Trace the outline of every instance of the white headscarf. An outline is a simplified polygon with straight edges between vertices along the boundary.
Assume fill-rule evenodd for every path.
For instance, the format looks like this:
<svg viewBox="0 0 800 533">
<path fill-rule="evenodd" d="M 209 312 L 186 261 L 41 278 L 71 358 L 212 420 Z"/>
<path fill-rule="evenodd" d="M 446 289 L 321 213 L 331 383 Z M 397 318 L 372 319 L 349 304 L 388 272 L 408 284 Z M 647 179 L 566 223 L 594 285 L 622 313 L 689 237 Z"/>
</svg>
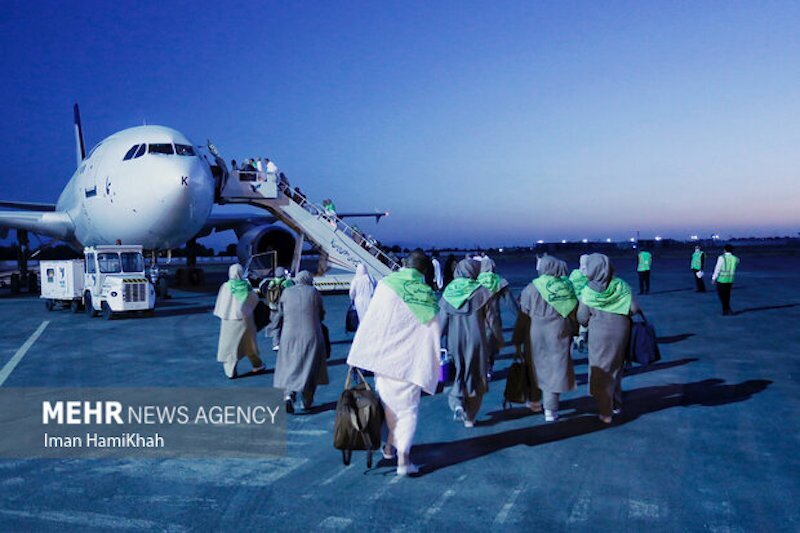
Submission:
<svg viewBox="0 0 800 533">
<path fill-rule="evenodd" d="M 244 301 L 239 300 L 232 294 L 228 281 L 220 287 L 214 311 L 214 315 L 224 320 L 241 320 L 250 315 L 258 302 L 258 298 L 252 289 Z M 244 271 L 241 265 L 237 263 L 229 266 L 229 280 L 243 280 Z"/>
</svg>

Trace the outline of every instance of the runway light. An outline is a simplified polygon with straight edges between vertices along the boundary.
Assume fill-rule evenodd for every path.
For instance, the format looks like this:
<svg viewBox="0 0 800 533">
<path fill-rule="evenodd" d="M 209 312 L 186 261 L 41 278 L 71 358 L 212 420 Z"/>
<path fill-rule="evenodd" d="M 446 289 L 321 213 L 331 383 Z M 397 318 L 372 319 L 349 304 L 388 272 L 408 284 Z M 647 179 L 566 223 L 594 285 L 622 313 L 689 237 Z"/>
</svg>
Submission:
<svg viewBox="0 0 800 533">
<path fill-rule="evenodd" d="M 662 239 L 662 237 L 660 236 L 656 236 L 655 239 L 655 241 L 661 241 Z"/>
<path fill-rule="evenodd" d="M 589 239 L 586 238 L 582 239 L 582 243 L 586 244 L 587 242 L 588 244 L 588 240 Z"/>
<path fill-rule="evenodd" d="M 628 240 L 632 243 L 636 242 L 636 239 L 633 237 L 632 237 Z"/>
<path fill-rule="evenodd" d="M 544 240 L 540 240 L 542 239 L 536 241 L 538 245 L 539 244 L 544 244 Z"/>
<path fill-rule="evenodd" d="M 564 244 L 565 244 L 568 242 L 564 239 L 562 239 L 561 243 Z"/>
<path fill-rule="evenodd" d="M 503 248 L 499 248 L 499 253 L 503 253 L 504 249 Z"/>
<path fill-rule="evenodd" d="M 612 241 L 612 239 L 611 238 L 607 238 L 606 241 L 607 243 L 611 243 Z"/>
<path fill-rule="evenodd" d="M 699 240 L 699 239 L 698 235 L 691 235 L 690 238 L 691 241 L 695 241 Z"/>
</svg>

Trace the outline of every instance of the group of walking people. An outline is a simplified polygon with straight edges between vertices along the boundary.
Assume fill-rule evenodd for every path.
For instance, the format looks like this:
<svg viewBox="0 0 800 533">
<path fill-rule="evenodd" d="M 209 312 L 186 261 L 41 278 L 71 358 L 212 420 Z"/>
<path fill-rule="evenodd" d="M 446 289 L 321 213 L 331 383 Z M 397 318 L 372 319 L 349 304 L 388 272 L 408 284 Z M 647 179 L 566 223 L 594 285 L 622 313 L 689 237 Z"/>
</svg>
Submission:
<svg viewBox="0 0 800 533">
<path fill-rule="evenodd" d="M 410 458 L 422 392 L 435 395 L 440 378 L 440 354 L 444 348 L 455 365 L 455 376 L 447 399 L 454 418 L 468 428 L 475 426 L 484 396 L 490 387 L 493 361 L 504 344 L 501 306 L 506 305 L 515 320 L 512 342 L 529 375 L 526 408 L 544 415 L 546 422 L 558 421 L 560 395 L 576 389 L 572 352 L 574 339 L 583 331 L 588 346 L 589 394 L 595 398 L 598 418 L 607 425 L 622 408 L 621 381 L 631 328 L 631 317 L 641 311 L 630 286 L 615 274 L 614 265 L 606 255 L 595 253 L 581 256 L 579 267 L 570 272 L 566 262 L 547 254 L 536 259 L 537 276 L 524 289 L 518 301 L 511 293 L 508 282 L 495 272 L 496 266 L 490 258 L 466 258 L 456 263 L 452 279 L 439 294 L 429 281 L 434 268 L 432 260 L 420 249 L 405 257 L 403 268 L 376 282 L 363 264 L 359 265 L 349 292 L 359 322 L 346 363 L 373 373 L 385 414 L 389 437 L 381 450 L 387 459 L 397 457 L 399 475 L 412 474 L 418 470 Z M 274 386 L 286 390 L 286 410 L 292 414 L 298 395 L 305 409 L 312 407 L 316 386 L 329 383 L 323 329 L 324 308 L 321 296 L 313 286 L 310 273 L 300 271 L 290 285 L 285 278 L 271 280 L 269 285 L 281 287 L 268 332 L 276 341 L 277 356 Z M 221 287 L 214 313 L 222 319 L 218 355 L 229 377 L 235 376 L 236 362 L 248 356 L 255 372 L 263 369 L 255 341 L 255 327 L 250 316 L 259 300 L 236 264 L 229 271 L 230 280 Z M 713 278 L 723 284 L 738 262 L 728 250 Z"/>
</svg>

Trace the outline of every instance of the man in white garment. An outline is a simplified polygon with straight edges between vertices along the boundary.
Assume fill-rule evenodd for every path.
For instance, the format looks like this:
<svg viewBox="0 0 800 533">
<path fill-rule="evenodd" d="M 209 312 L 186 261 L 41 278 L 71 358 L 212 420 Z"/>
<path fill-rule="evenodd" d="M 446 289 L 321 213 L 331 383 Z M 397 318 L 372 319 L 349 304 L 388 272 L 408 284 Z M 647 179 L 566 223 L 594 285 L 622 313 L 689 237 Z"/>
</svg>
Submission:
<svg viewBox="0 0 800 533">
<path fill-rule="evenodd" d="M 396 449 L 398 462 L 397 475 L 417 474 L 419 468 L 410 461 L 410 452 L 416 427 L 421 391 L 434 395 L 438 381 L 441 330 L 436 319 L 438 304 L 432 289 L 425 282 L 425 275 L 431 267 L 429 260 L 422 251 L 414 251 L 406 259 L 406 267 L 382 279 L 378 284 L 371 302 L 354 338 L 347 361 L 348 365 L 372 371 L 375 375 L 375 384 L 384 407 L 389 436 L 383 450 L 384 459 L 392 459 Z"/>
</svg>

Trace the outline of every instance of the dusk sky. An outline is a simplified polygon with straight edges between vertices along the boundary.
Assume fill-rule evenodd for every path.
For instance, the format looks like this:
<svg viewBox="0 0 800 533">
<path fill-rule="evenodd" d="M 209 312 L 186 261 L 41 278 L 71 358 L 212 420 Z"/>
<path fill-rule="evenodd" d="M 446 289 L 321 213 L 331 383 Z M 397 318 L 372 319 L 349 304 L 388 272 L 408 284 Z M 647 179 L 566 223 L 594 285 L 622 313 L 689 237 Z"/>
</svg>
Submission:
<svg viewBox="0 0 800 533">
<path fill-rule="evenodd" d="M 54 201 L 75 168 L 71 104 L 79 101 L 89 146 L 120 129 L 144 123 L 174 126 L 199 144 L 211 138 L 227 160 L 267 155 L 313 199 L 334 198 L 339 211 L 381 209 L 392 213 L 378 225 L 361 224 L 382 241 L 407 245 L 525 245 L 537 240 L 626 238 L 641 230 L 643 236 L 798 234 L 800 219 L 800 4 L 785 2 L 436 2 L 112 2 L 4 2 L 0 30 L 0 95 L 2 99 L 0 198 L 23 201 Z"/>
</svg>

